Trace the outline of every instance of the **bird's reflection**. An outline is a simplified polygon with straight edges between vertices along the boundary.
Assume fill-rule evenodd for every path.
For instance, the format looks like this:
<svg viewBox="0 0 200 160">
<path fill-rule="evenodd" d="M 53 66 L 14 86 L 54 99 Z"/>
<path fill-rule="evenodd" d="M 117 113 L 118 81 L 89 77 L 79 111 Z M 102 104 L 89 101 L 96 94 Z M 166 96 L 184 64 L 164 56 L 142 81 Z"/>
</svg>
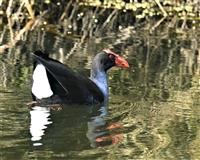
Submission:
<svg viewBox="0 0 200 160">
<path fill-rule="evenodd" d="M 42 145 L 43 144 L 39 142 L 42 138 L 42 137 L 44 134 L 44 132 L 47 127 L 47 125 L 51 124 L 53 122 L 50 119 L 50 109 L 49 107 L 45 107 L 35 106 L 35 108 L 34 106 L 30 112 L 31 119 L 30 128 L 30 132 L 32 137 L 31 140 L 32 141 L 34 146 L 38 145 Z"/>
<path fill-rule="evenodd" d="M 118 134 L 112 134 L 111 130 L 116 129 L 122 127 L 119 125 L 114 125 L 110 124 L 108 127 L 106 120 L 107 112 L 107 107 L 103 106 L 99 108 L 99 107 L 67 106 L 62 106 L 62 110 L 56 111 L 51 108 L 52 107 L 34 106 L 30 112 L 31 120 L 30 129 L 30 133 L 32 137 L 31 140 L 33 142 L 33 146 L 46 145 L 53 147 L 59 146 L 61 150 L 63 146 L 67 146 L 68 148 L 73 147 L 82 147 L 86 148 L 87 146 L 96 147 L 103 145 L 113 144 L 118 142 L 123 138 L 122 134 L 120 134 L 121 139 Z M 117 140 L 112 140 L 117 138 L 115 137 L 118 136 Z M 87 138 L 87 143 L 85 142 Z M 111 127 L 116 126 L 118 127 Z"/>
<path fill-rule="evenodd" d="M 122 141 L 123 137 L 123 135 L 122 133 L 118 133 L 122 127 L 123 127 L 121 123 L 117 122 L 113 122 L 109 124 L 107 124 L 106 119 L 106 115 L 104 114 L 108 112 L 103 112 L 98 116 L 92 117 L 90 121 L 87 122 L 88 126 L 88 130 L 86 135 L 88 139 L 90 142 L 91 147 L 95 148 L 95 147 L 108 145 L 112 144 L 116 144 Z M 101 111 L 106 111 L 103 109 L 101 108 Z"/>
<path fill-rule="evenodd" d="M 105 116 L 107 115 L 107 111 L 106 107 L 102 106 L 99 111 L 100 111 L 100 115 L 92 117 L 91 116 L 91 120 L 87 122 L 88 128 L 88 130 L 86 134 L 87 137 L 90 142 L 91 147 L 95 147 L 97 146 L 96 143 L 96 138 L 105 134 L 106 134 L 106 132 L 101 130 L 100 132 L 96 131 L 99 129 L 97 128 L 100 128 L 106 125 Z"/>
</svg>

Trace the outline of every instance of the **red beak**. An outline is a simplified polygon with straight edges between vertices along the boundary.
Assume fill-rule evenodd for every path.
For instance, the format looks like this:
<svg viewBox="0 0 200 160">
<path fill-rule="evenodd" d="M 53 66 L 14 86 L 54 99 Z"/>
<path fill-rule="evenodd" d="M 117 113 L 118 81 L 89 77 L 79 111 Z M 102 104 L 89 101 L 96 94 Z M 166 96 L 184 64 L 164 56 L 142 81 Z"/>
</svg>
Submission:
<svg viewBox="0 0 200 160">
<path fill-rule="evenodd" d="M 115 62 L 116 66 L 123 68 L 129 68 L 129 65 L 127 61 L 122 57 L 120 57 L 119 55 L 115 57 Z"/>
</svg>

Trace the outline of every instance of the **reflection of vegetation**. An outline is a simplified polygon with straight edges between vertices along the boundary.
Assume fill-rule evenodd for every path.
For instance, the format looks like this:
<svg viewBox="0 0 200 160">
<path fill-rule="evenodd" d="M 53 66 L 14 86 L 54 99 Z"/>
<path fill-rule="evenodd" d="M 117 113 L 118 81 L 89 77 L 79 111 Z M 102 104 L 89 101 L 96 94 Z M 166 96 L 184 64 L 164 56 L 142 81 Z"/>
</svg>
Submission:
<svg viewBox="0 0 200 160">
<path fill-rule="evenodd" d="M 73 34 L 81 35 L 83 40 L 88 37 L 99 36 L 106 33 L 105 31 L 113 31 L 120 30 L 129 26 L 141 27 L 141 26 L 153 32 L 161 23 L 165 23 L 166 27 L 173 28 L 195 28 L 199 27 L 199 1 L 187 1 L 187 3 L 181 1 L 165 0 L 139 1 L 139 2 L 118 0 L 118 1 L 111 0 L 107 1 L 105 0 L 101 1 L 97 0 L 93 1 L 87 0 L 73 2 L 73 0 L 65 1 L 40 1 L 36 0 L 34 1 L 24 0 L 18 1 L 8 0 L 2 0 L 0 3 L 0 14 L 3 15 L 0 19 L 2 22 L 7 24 L 7 27 L 3 27 L 4 29 L 3 34 L 6 29 L 10 29 L 10 42 L 0 47 L 0 51 L 13 46 L 25 35 L 28 30 L 32 30 L 39 26 L 43 30 L 47 30 L 58 34 L 64 37 Z"/>
<path fill-rule="evenodd" d="M 173 98 L 174 96 L 171 91 L 175 92 L 184 91 L 188 91 L 189 88 L 193 87 L 192 80 L 193 73 L 198 75 L 199 69 L 199 65 L 195 63 L 199 60 L 199 52 L 198 45 L 195 45 L 200 43 L 197 36 L 191 37 L 191 41 L 183 40 L 180 36 L 180 39 L 175 33 L 173 37 L 167 37 L 171 40 L 163 39 L 156 39 L 152 40 L 151 36 L 147 35 L 145 36 L 149 39 L 145 42 L 141 37 L 141 43 L 137 46 L 132 46 L 129 50 L 129 55 L 131 52 L 131 61 L 134 72 L 130 75 L 126 75 L 122 74 L 120 79 L 124 79 L 123 82 L 126 83 L 135 84 L 135 87 L 128 84 L 122 91 L 122 95 L 129 92 L 132 96 L 132 98 L 139 97 L 134 94 L 140 94 L 145 98 L 149 98 L 161 100 L 165 100 L 169 98 Z M 120 82 L 120 84 L 116 84 L 117 88 L 114 88 L 113 92 L 118 91 L 122 87 Z M 114 74 L 112 78 L 115 83 L 119 82 L 118 81 L 118 76 Z M 193 49 L 188 49 L 189 45 L 193 46 Z M 161 32 L 157 33 L 158 35 L 164 33 L 163 30 Z M 131 82 L 126 78 L 130 78 L 131 76 L 132 82 Z M 137 33 L 133 36 L 137 39 Z M 127 89 L 129 85 L 132 89 Z M 143 34 L 139 33 L 139 37 Z M 128 41 L 133 38 L 131 36 Z M 139 92 L 144 89 L 144 92 Z M 177 72 L 179 74 L 177 77 Z M 119 94 L 118 92 L 115 93 Z"/>
<path fill-rule="evenodd" d="M 91 62 L 92 54 L 106 46 L 110 46 L 119 51 L 123 50 L 124 56 L 127 56 L 131 67 L 129 71 L 121 70 L 112 70 L 110 74 L 111 95 L 110 108 L 111 115 L 108 119 L 112 121 L 120 121 L 123 125 L 124 140 L 120 144 L 113 146 L 108 146 L 107 149 L 112 151 L 97 149 L 85 151 L 75 155 L 71 153 L 74 157 L 95 156 L 100 155 L 106 159 L 126 158 L 145 159 L 155 158 L 164 159 L 170 159 L 170 157 L 179 158 L 181 153 L 183 157 L 189 158 L 188 150 L 190 150 L 195 158 L 198 157 L 199 128 L 198 123 L 200 110 L 199 109 L 199 46 L 199 33 L 179 33 L 160 26 L 159 30 L 150 35 L 148 31 L 139 30 L 135 33 L 131 28 L 127 29 L 111 38 L 106 38 L 102 37 L 89 40 L 85 43 L 81 43 L 76 39 L 65 39 L 39 30 L 35 30 L 26 37 L 26 44 L 22 41 L 14 48 L 8 50 L 5 54 L 1 55 L 1 67 L 5 82 L 4 91 L 13 88 L 23 90 L 31 84 L 31 76 L 30 52 L 34 50 L 37 46 L 50 52 L 52 57 L 60 60 L 74 68 L 89 68 Z M 124 33 L 129 33 L 125 38 Z M 54 154 L 51 150 L 50 156 Z M 44 156 L 49 156 L 47 152 Z M 25 93 L 30 91 L 29 88 Z"/>
</svg>

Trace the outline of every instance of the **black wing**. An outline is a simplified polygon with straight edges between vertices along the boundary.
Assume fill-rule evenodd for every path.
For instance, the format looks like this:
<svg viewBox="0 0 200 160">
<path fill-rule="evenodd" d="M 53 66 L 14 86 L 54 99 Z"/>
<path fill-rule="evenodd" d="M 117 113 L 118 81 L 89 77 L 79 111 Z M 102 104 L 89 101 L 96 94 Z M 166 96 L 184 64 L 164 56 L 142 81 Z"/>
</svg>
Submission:
<svg viewBox="0 0 200 160">
<path fill-rule="evenodd" d="M 102 93 L 95 83 L 88 78 L 86 78 L 74 72 L 67 66 L 61 63 L 60 62 L 50 58 L 45 54 L 40 51 L 36 51 L 34 54 L 35 59 L 45 66 L 51 87 L 54 93 L 55 94 L 62 97 L 66 97 L 69 101 L 75 102 L 82 103 L 92 100 L 94 100 L 99 102 L 103 102 L 104 98 L 103 94 Z"/>
</svg>

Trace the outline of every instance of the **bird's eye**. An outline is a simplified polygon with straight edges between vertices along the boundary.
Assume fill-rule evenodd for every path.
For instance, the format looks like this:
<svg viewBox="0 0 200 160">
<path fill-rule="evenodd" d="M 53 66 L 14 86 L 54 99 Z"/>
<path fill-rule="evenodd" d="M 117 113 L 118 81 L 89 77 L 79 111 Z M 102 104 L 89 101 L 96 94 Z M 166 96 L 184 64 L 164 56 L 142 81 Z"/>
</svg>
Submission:
<svg viewBox="0 0 200 160">
<path fill-rule="evenodd" d="M 114 55 L 110 54 L 107 56 L 111 59 L 115 58 L 114 57 Z"/>
</svg>

